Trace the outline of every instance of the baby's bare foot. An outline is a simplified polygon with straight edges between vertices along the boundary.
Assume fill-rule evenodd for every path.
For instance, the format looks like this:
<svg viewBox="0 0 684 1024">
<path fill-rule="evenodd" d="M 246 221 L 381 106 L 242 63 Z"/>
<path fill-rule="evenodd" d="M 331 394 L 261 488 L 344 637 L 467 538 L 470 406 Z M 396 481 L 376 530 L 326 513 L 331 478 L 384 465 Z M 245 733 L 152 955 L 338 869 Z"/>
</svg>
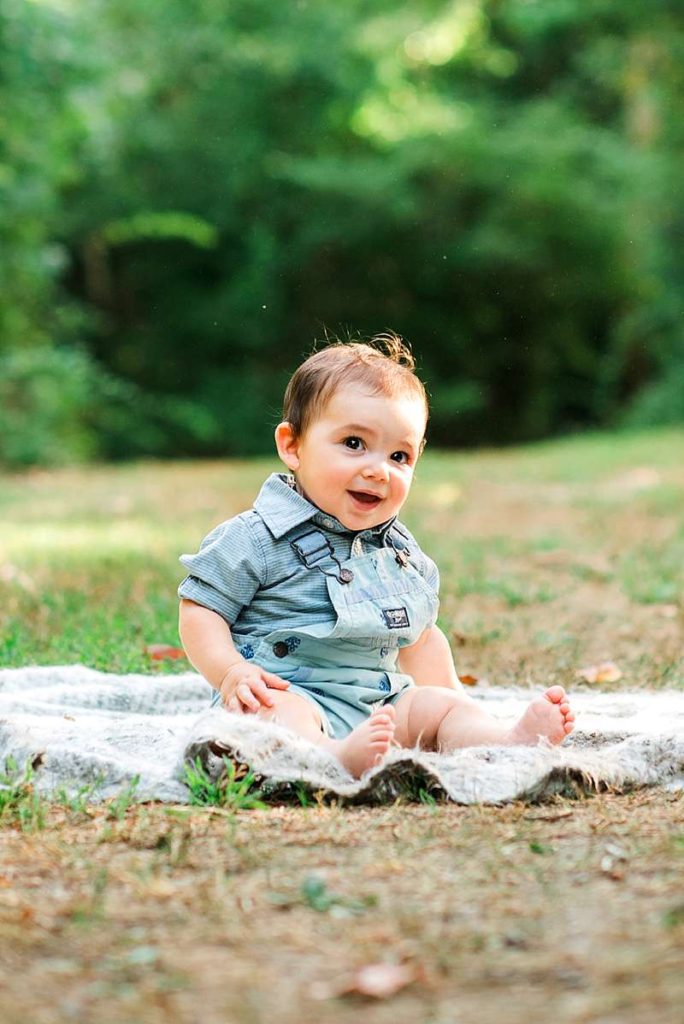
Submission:
<svg viewBox="0 0 684 1024">
<path fill-rule="evenodd" d="M 351 775 L 357 778 L 374 766 L 386 755 L 391 745 L 395 729 L 395 710 L 390 704 L 374 709 L 369 719 L 358 726 L 343 740 L 335 741 L 331 746 L 331 751 L 341 762 Z"/>
<path fill-rule="evenodd" d="M 561 686 L 553 686 L 546 690 L 540 697 L 533 700 L 527 708 L 521 718 L 511 730 L 504 741 L 506 744 L 535 745 L 542 736 L 553 744 L 559 744 L 573 730 L 575 717 L 570 708 L 565 691 Z"/>
</svg>

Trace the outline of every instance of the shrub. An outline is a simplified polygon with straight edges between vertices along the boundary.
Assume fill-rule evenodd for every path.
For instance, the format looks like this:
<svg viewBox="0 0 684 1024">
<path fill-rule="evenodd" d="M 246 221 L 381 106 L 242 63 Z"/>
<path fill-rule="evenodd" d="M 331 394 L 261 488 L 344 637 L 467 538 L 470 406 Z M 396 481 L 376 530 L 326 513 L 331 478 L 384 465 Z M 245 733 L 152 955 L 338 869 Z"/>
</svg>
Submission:
<svg viewBox="0 0 684 1024">
<path fill-rule="evenodd" d="M 0 358 L 0 462 L 11 467 L 35 465 L 49 465 L 86 460 L 96 453 L 97 441 L 89 421 L 94 395 L 99 383 L 98 372 L 91 358 L 80 350 L 39 347 L 12 351 Z"/>
<path fill-rule="evenodd" d="M 114 377 L 82 349 L 43 346 L 12 351 L 0 357 L 0 464 L 10 468 L 56 465 L 87 461 L 98 457 L 119 458 L 148 454 L 168 455 L 195 440 L 212 441 L 217 430 L 213 417 L 197 404 L 181 397 L 148 395 L 134 384 Z"/>
</svg>

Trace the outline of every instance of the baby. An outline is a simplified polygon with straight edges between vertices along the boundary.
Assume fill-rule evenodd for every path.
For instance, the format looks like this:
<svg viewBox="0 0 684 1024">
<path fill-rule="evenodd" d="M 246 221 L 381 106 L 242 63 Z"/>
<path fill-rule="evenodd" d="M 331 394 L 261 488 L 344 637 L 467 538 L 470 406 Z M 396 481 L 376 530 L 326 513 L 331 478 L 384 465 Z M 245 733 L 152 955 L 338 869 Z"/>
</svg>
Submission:
<svg viewBox="0 0 684 1024">
<path fill-rule="evenodd" d="M 277 451 L 289 473 L 269 476 L 251 509 L 216 527 L 203 541 L 198 554 L 181 556 L 188 573 L 180 586 L 180 635 L 190 661 L 217 691 L 227 711 L 269 719 L 330 751 L 355 778 L 379 763 L 393 745 L 445 752 L 466 746 L 536 744 L 540 737 L 557 745 L 572 731 L 574 719 L 562 686 L 552 686 L 531 702 L 517 723 L 498 722 L 462 690 L 446 636 L 437 625 L 439 571 L 397 516 L 407 497 L 423 446 L 429 407 L 424 386 L 415 373 L 412 355 L 397 336 L 382 336 L 369 343 L 335 343 L 314 354 L 295 371 L 285 392 L 283 420 L 274 431 Z"/>
</svg>

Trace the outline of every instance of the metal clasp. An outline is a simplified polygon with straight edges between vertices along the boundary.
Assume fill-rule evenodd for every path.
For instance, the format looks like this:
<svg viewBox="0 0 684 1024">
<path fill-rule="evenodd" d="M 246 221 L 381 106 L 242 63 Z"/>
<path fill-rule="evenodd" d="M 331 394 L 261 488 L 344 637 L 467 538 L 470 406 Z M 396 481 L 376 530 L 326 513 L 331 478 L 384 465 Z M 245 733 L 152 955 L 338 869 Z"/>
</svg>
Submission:
<svg viewBox="0 0 684 1024">
<path fill-rule="evenodd" d="M 327 576 L 335 578 L 342 584 L 350 583 L 354 577 L 352 570 L 343 567 L 336 555 L 330 539 L 319 531 L 311 531 L 291 541 L 290 545 L 307 569 L 317 569 Z M 328 558 L 332 559 L 338 567 L 338 573 L 325 570 L 319 563 Z"/>
<path fill-rule="evenodd" d="M 390 546 L 394 552 L 395 560 L 400 567 L 404 568 L 409 564 L 409 560 L 407 548 L 402 542 L 398 543 L 395 542 L 391 531 L 388 531 L 387 538 Z"/>
</svg>

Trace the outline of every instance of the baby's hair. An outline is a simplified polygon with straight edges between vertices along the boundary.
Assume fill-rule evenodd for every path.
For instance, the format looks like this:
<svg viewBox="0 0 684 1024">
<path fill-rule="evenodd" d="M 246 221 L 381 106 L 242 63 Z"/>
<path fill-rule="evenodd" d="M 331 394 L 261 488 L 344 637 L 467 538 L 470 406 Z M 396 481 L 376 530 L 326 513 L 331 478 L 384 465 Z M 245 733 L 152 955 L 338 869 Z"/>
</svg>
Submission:
<svg viewBox="0 0 684 1024">
<path fill-rule="evenodd" d="M 369 389 L 370 394 L 384 394 L 392 396 L 409 395 L 423 401 L 427 420 L 428 402 L 425 386 L 415 373 L 415 361 L 410 348 L 399 335 L 389 332 L 376 335 L 367 342 L 347 342 L 335 341 L 308 357 L 297 369 L 289 381 L 284 398 L 283 419 L 290 424 L 294 434 L 299 437 L 321 412 L 334 392 L 350 384 L 359 385 Z"/>
</svg>

